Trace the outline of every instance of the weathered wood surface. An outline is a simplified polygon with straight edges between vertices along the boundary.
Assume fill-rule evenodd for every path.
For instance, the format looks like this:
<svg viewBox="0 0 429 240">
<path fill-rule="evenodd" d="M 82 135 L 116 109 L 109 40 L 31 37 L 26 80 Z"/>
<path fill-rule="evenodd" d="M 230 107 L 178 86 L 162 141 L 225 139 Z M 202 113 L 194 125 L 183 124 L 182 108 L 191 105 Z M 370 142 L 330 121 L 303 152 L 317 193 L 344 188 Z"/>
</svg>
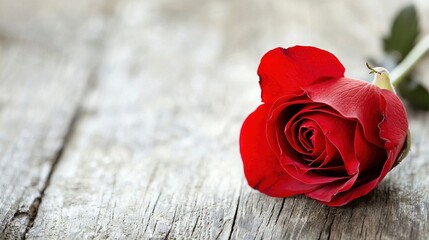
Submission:
<svg viewBox="0 0 429 240">
<path fill-rule="evenodd" d="M 23 234 L 30 219 L 35 213 L 52 167 L 56 161 L 62 148 L 74 115 L 76 111 L 77 104 L 85 88 L 87 72 L 81 70 L 79 65 L 52 53 L 37 50 L 30 47 L 21 48 L 20 46 L 1 44 L 0 49 L 0 127 L 1 131 L 0 156 L 0 169 L 1 173 L 0 182 L 0 232 L 6 234 Z"/>
<path fill-rule="evenodd" d="M 259 90 L 255 73 L 261 55 L 270 48 L 298 44 L 311 44 L 330 50 L 342 60 L 349 76 L 366 77 L 367 72 L 363 64 L 368 56 L 381 56 L 380 37 L 387 31 L 389 20 L 405 1 L 360 2 L 332 1 L 301 1 L 287 4 L 283 1 L 264 3 L 260 1 L 125 1 L 111 2 L 82 0 L 65 3 L 47 0 L 27 5 L 1 0 L 0 5 L 0 174 L 0 238 L 60 239 L 149 239 L 262 239 L 429 239 L 429 125 L 429 114 L 409 111 L 413 145 L 409 157 L 388 175 L 375 191 L 345 207 L 329 208 L 304 197 L 281 199 L 270 198 L 251 190 L 244 180 L 238 148 L 238 136 L 242 121 L 258 104 Z M 416 1 L 424 29 L 429 30 L 429 3 Z M 429 75 L 423 71 L 422 76 L 429 82 Z"/>
<path fill-rule="evenodd" d="M 33 222 L 54 166 L 60 157 L 77 115 L 79 103 L 89 87 L 95 50 L 88 47 L 90 30 L 94 40 L 97 33 L 92 29 L 82 29 L 79 38 L 88 37 L 85 41 L 77 39 L 67 39 L 67 30 L 63 25 L 77 33 L 86 22 L 75 16 L 75 21 L 70 24 L 63 19 L 64 15 L 57 11 L 61 9 L 53 4 L 45 5 L 26 5 L 12 1 L 0 1 L 0 239 L 7 238 L 22 238 Z M 69 8 L 71 14 L 85 14 L 86 8 L 74 10 Z"/>
</svg>

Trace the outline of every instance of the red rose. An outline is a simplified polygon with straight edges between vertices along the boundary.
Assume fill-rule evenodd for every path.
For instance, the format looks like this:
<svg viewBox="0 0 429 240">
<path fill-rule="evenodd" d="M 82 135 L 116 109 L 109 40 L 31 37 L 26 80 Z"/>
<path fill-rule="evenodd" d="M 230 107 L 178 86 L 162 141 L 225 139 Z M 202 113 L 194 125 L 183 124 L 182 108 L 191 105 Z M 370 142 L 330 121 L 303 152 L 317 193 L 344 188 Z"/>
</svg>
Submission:
<svg viewBox="0 0 429 240">
<path fill-rule="evenodd" d="M 400 99 L 392 92 L 363 81 L 344 77 L 344 68 L 335 56 L 326 51 L 312 47 L 296 46 L 288 49 L 278 48 L 270 51 L 262 58 L 258 71 L 262 93 L 262 105 L 249 115 L 243 124 L 240 136 L 240 150 L 244 166 L 245 175 L 250 186 L 270 196 L 279 197 L 286 197 L 302 193 L 329 206 L 340 206 L 366 194 L 376 187 L 392 168 L 401 152 L 407 136 L 408 124 L 405 109 Z"/>
</svg>

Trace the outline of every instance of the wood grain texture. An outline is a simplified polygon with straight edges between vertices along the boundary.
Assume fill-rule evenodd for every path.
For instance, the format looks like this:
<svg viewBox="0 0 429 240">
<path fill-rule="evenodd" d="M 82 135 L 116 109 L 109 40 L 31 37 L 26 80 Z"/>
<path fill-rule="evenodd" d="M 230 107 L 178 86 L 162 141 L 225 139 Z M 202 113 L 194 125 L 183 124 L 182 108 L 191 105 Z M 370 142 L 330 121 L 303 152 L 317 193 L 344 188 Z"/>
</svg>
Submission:
<svg viewBox="0 0 429 240">
<path fill-rule="evenodd" d="M 6 46 L 0 44 L 0 127 L 1 131 L 0 138 L 0 236 L 18 237 L 23 235 L 30 220 L 34 217 L 49 175 L 61 149 L 76 110 L 77 104 L 85 88 L 88 72 L 81 70 L 81 66 L 55 54 L 19 46 Z"/>
<path fill-rule="evenodd" d="M 83 53 L 93 56 L 87 58 L 93 82 L 84 98 L 73 128 L 68 128 L 78 101 L 86 87 L 75 83 L 58 83 L 58 101 L 70 107 L 69 112 L 52 131 L 58 131 L 58 144 L 54 146 L 49 138 L 38 138 L 33 141 L 59 151 L 66 131 L 70 134 L 49 181 L 39 180 L 47 186 L 41 197 L 39 187 L 35 194 L 21 193 L 22 198 L 41 198 L 34 223 L 23 237 L 30 239 L 321 239 L 429 239 L 429 170 L 428 153 L 429 114 L 409 111 L 413 145 L 410 155 L 369 195 L 341 208 L 330 208 L 301 196 L 284 199 L 271 198 L 250 189 L 244 179 L 238 148 L 238 136 L 243 119 L 260 104 L 256 72 L 260 57 L 270 48 L 298 44 L 319 46 L 335 53 L 347 68 L 347 75 L 359 78 L 368 77 L 364 64 L 367 56 L 381 56 L 379 40 L 388 27 L 388 20 L 380 22 L 380 17 L 390 18 L 406 1 L 354 2 L 322 1 L 316 8 L 311 0 L 294 2 L 293 8 L 281 1 L 198 1 L 128 1 L 92 4 L 74 1 L 65 6 L 47 0 L 34 14 L 41 19 L 50 12 L 66 25 L 59 12 L 71 9 L 69 30 L 50 28 L 48 21 L 42 20 L 35 24 L 48 33 L 45 37 L 33 32 L 28 33 L 0 22 L 0 35 L 9 42 L 31 42 L 74 61 Z M 16 227 L 21 235 L 29 220 L 11 220 L 17 200 L 1 210 L 7 228 Z M 29 170 L 24 164 L 39 164 L 38 160 L 25 160 L 16 168 L 25 173 L 16 173 L 15 178 L 30 174 L 47 176 L 40 167 Z M 429 3 L 417 1 L 424 29 L 428 30 Z M 32 159 L 40 148 L 24 145 L 15 153 L 28 153 Z M 65 41 L 65 48 L 44 46 L 44 41 Z M 39 121 L 42 126 L 51 126 L 56 117 L 47 117 Z M 8 108 L 27 113 L 24 107 L 7 104 Z M 52 158 L 46 158 L 46 172 L 50 172 Z M 17 87 L 10 95 L 30 90 Z M 1 194 L 0 203 L 12 201 Z M 14 180 L 0 180 L 7 187 Z M 10 160 L 0 172 L 11 168 Z M 86 33 L 88 37 L 76 36 L 79 31 Z M 88 29 L 93 29 L 96 36 L 91 36 Z M 383 7 L 383 11 L 367 11 Z M 426 73 L 422 73 L 423 79 L 429 79 Z M 35 109 L 35 113 L 50 111 Z M 26 186 L 24 179 L 18 183 Z"/>
<path fill-rule="evenodd" d="M 25 237 L 25 233 L 32 224 L 55 164 L 60 156 L 74 120 L 77 116 L 78 105 L 87 88 L 95 63 L 93 54 L 96 50 L 90 47 L 91 41 L 95 41 L 97 33 L 91 32 L 92 38 L 88 41 L 88 31 L 94 31 L 94 27 L 83 28 L 88 22 L 78 16 L 65 20 L 60 11 L 66 7 L 51 4 L 39 5 L 28 2 L 24 4 L 13 1 L 0 1 L 0 239 L 6 238 L 17 239 Z M 80 29 L 79 39 L 63 38 L 68 28 L 75 30 Z M 75 2 L 74 8 L 79 10 L 79 3 Z M 78 12 L 68 8 L 71 13 Z"/>
</svg>

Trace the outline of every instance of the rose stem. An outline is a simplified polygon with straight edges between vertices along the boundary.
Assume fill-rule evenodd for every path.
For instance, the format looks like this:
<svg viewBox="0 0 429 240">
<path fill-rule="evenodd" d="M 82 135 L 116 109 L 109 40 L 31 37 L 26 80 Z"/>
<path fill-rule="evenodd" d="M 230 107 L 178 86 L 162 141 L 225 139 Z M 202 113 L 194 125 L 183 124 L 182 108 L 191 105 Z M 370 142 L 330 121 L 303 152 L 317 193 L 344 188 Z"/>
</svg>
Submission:
<svg viewBox="0 0 429 240">
<path fill-rule="evenodd" d="M 391 72 L 390 77 L 391 80 L 394 86 L 398 86 L 400 82 L 404 80 L 405 78 L 415 66 L 423 57 L 429 50 L 429 35 L 427 35 L 416 45 L 396 68 Z"/>
</svg>

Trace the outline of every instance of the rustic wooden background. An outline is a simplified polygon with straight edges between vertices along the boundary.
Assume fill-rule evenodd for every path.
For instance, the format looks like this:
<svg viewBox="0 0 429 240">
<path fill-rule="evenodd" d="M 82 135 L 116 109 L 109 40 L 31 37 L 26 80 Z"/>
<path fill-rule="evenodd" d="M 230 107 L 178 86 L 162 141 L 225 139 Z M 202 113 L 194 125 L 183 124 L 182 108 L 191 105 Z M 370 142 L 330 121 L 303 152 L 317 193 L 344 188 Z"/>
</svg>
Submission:
<svg viewBox="0 0 429 240">
<path fill-rule="evenodd" d="M 50 0 L 28 1 L 0 0 L 0 239 L 249 239 L 429 239 L 429 114 L 408 110 L 413 140 L 412 150 L 406 160 L 393 170 L 375 191 L 345 207 L 330 208 L 301 196 L 284 199 L 270 198 L 250 189 L 244 179 L 238 147 L 239 131 L 243 120 L 259 103 L 259 89 L 256 71 L 261 56 L 268 50 L 277 46 L 314 45 L 331 51 L 343 61 L 349 77 L 368 78 L 365 62 L 368 56 L 380 57 L 382 53 L 380 38 L 387 33 L 391 18 L 409 1 L 317 1 L 313 0 L 291 1 L 230 0 L 210 1 L 186 0 L 158 0 L 132 1 L 80 0 L 66 1 Z M 424 31 L 429 31 L 429 1 L 415 1 Z M 419 68 L 421 78 L 429 85 L 428 59 Z"/>
</svg>

